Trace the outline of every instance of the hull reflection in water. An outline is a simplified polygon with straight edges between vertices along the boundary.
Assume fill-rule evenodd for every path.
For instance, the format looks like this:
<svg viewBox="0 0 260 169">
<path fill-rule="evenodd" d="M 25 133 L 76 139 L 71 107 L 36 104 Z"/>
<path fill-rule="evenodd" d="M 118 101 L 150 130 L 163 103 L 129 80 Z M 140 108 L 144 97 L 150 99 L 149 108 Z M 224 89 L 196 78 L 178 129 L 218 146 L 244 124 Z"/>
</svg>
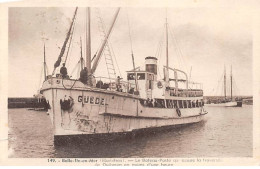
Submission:
<svg viewBox="0 0 260 169">
<path fill-rule="evenodd" d="M 133 133 L 128 133 L 124 135 L 102 135 L 97 139 L 97 135 L 88 138 L 84 136 L 79 136 L 78 138 L 74 138 L 74 142 L 70 141 L 68 145 L 63 144 L 59 146 L 55 146 L 55 157 L 58 158 L 84 158 L 116 158 L 137 157 L 141 157 L 137 154 L 141 153 L 145 157 L 165 157 L 165 154 L 162 152 L 152 156 L 150 150 L 147 155 L 141 150 L 145 150 L 147 146 L 151 146 L 149 144 L 153 143 L 152 147 L 156 148 L 156 151 L 160 152 L 161 150 L 157 149 L 159 147 L 164 147 L 163 150 L 168 146 L 172 146 L 169 143 L 169 138 L 173 144 L 183 144 L 179 141 L 182 134 L 188 132 L 189 129 L 196 133 L 204 128 L 206 121 L 200 121 L 202 122 L 191 124 L 182 125 L 176 126 L 171 126 L 162 128 L 158 128 L 151 130 L 144 130 Z M 64 136 L 60 138 L 63 139 L 66 143 L 66 139 Z M 93 139 L 99 141 L 97 142 L 93 142 Z M 71 136 L 67 138 L 72 138 Z"/>
</svg>

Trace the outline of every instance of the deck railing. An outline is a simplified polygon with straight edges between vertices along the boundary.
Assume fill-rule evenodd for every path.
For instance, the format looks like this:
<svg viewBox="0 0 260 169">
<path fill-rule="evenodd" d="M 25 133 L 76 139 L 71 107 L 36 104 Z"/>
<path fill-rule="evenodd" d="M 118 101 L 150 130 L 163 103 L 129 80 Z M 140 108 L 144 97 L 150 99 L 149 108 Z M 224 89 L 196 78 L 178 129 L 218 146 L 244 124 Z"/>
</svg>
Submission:
<svg viewBox="0 0 260 169">
<path fill-rule="evenodd" d="M 136 91 L 136 85 L 133 83 L 128 82 L 124 81 L 120 78 L 115 78 L 99 77 L 95 77 L 96 82 L 95 85 L 96 88 L 106 89 L 106 90 L 122 92 L 127 93 L 134 94 Z"/>
</svg>

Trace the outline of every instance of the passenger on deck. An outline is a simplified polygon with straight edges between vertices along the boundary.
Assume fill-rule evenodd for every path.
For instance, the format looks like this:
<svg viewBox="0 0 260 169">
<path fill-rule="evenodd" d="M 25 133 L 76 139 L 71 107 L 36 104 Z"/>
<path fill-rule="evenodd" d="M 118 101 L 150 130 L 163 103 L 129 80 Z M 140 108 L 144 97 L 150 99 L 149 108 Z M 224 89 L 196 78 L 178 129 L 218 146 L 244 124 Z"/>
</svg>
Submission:
<svg viewBox="0 0 260 169">
<path fill-rule="evenodd" d="M 147 102 L 147 107 L 150 107 L 150 99 L 148 98 L 146 102 Z"/>
<path fill-rule="evenodd" d="M 121 84 L 120 80 L 123 79 L 119 77 L 121 76 L 117 76 L 116 83 L 117 92 L 118 91 L 122 91 Z"/>
<path fill-rule="evenodd" d="M 100 80 L 99 80 L 96 85 L 97 88 L 102 88 L 103 86 L 103 82 Z"/>
<path fill-rule="evenodd" d="M 155 99 L 154 103 L 154 107 L 158 107 L 158 103 L 156 99 Z"/>
<path fill-rule="evenodd" d="M 108 89 L 109 88 L 109 84 L 108 83 L 104 83 L 102 86 L 102 89 Z"/>
<path fill-rule="evenodd" d="M 199 107 L 198 100 L 196 100 L 196 107 Z"/>
<path fill-rule="evenodd" d="M 154 103 L 153 98 L 152 100 L 151 98 L 150 107 L 154 107 Z"/>
<path fill-rule="evenodd" d="M 80 79 L 79 79 L 82 83 L 87 84 L 88 80 L 88 71 L 86 67 L 83 67 L 85 68 L 81 70 L 80 75 Z"/>
<path fill-rule="evenodd" d="M 151 101 L 148 97 L 147 102 L 147 106 L 149 107 L 153 107 L 152 100 Z"/>
<path fill-rule="evenodd" d="M 67 68 L 65 67 L 65 63 L 63 63 L 63 65 L 60 69 L 60 73 L 62 76 L 62 78 L 67 78 L 68 77 Z"/>
<path fill-rule="evenodd" d="M 129 91 L 130 94 L 133 94 L 134 92 L 134 88 L 131 88 Z"/>
</svg>

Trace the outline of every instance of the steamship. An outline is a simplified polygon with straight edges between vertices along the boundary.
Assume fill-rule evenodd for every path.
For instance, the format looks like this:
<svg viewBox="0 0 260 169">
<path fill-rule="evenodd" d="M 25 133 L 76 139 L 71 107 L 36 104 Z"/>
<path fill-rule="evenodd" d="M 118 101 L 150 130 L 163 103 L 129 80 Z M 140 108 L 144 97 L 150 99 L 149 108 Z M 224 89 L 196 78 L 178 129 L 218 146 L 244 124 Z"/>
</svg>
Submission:
<svg viewBox="0 0 260 169">
<path fill-rule="evenodd" d="M 168 50 L 166 57 L 166 66 L 163 67 L 164 73 L 163 79 L 158 78 L 157 58 L 152 56 L 145 57 L 145 71 L 135 67 L 135 63 L 133 69 L 127 72 L 127 81 L 124 81 L 120 78 L 116 78 L 94 77 L 95 71 L 101 57 L 108 43 L 109 36 L 117 18 L 120 8 L 118 8 L 113 18 L 112 23 L 104 37 L 103 43 L 94 60 L 91 60 L 90 25 L 90 9 L 87 7 L 87 22 L 88 20 L 87 33 L 86 62 L 80 64 L 82 70 L 85 63 L 89 73 L 88 82 L 84 84 L 83 82 L 77 79 L 65 78 L 58 73 L 55 76 L 55 71 L 58 67 L 64 56 L 64 52 L 73 30 L 77 9 L 75 10 L 73 18 L 59 57 L 54 66 L 54 70 L 52 75 L 47 75 L 41 89 L 41 91 L 49 104 L 48 111 L 54 130 L 54 140 L 67 136 L 90 136 L 102 134 L 129 133 L 144 129 L 150 129 L 201 122 L 207 113 L 204 109 L 203 92 L 202 88 L 194 89 L 189 88 L 189 80 L 187 74 L 181 70 L 169 67 L 168 62 Z M 174 77 L 169 76 L 170 72 L 174 73 Z M 183 79 L 177 78 L 181 75 L 186 78 Z M 183 88 L 179 87 L 181 82 L 184 86 Z M 84 60 L 81 55 L 80 61 Z M 166 27 L 166 36 L 167 34 L 167 25 Z"/>
</svg>

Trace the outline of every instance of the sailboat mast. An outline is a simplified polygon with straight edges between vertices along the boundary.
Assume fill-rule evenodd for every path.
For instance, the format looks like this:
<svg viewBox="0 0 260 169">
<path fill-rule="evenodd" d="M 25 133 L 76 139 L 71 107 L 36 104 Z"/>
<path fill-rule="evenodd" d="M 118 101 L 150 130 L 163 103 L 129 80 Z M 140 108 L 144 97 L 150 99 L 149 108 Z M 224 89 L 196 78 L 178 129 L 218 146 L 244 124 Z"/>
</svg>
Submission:
<svg viewBox="0 0 260 169">
<path fill-rule="evenodd" d="M 86 36 L 86 65 L 88 72 L 91 72 L 91 32 L 90 23 L 91 25 L 90 17 L 91 13 L 90 15 L 90 7 L 88 7 L 86 11 L 87 20 L 87 24 L 86 28 L 87 26 L 86 30 L 87 28 L 86 33 L 87 31 Z"/>
<path fill-rule="evenodd" d="M 231 101 L 232 99 L 232 64 L 231 67 L 231 78 L 230 76 L 231 80 Z"/>
<path fill-rule="evenodd" d="M 226 67 L 224 65 L 224 95 L 226 101 Z"/>
<path fill-rule="evenodd" d="M 46 71 L 46 61 L 45 48 L 45 42 L 44 45 L 44 79 L 47 80 Z"/>
</svg>

